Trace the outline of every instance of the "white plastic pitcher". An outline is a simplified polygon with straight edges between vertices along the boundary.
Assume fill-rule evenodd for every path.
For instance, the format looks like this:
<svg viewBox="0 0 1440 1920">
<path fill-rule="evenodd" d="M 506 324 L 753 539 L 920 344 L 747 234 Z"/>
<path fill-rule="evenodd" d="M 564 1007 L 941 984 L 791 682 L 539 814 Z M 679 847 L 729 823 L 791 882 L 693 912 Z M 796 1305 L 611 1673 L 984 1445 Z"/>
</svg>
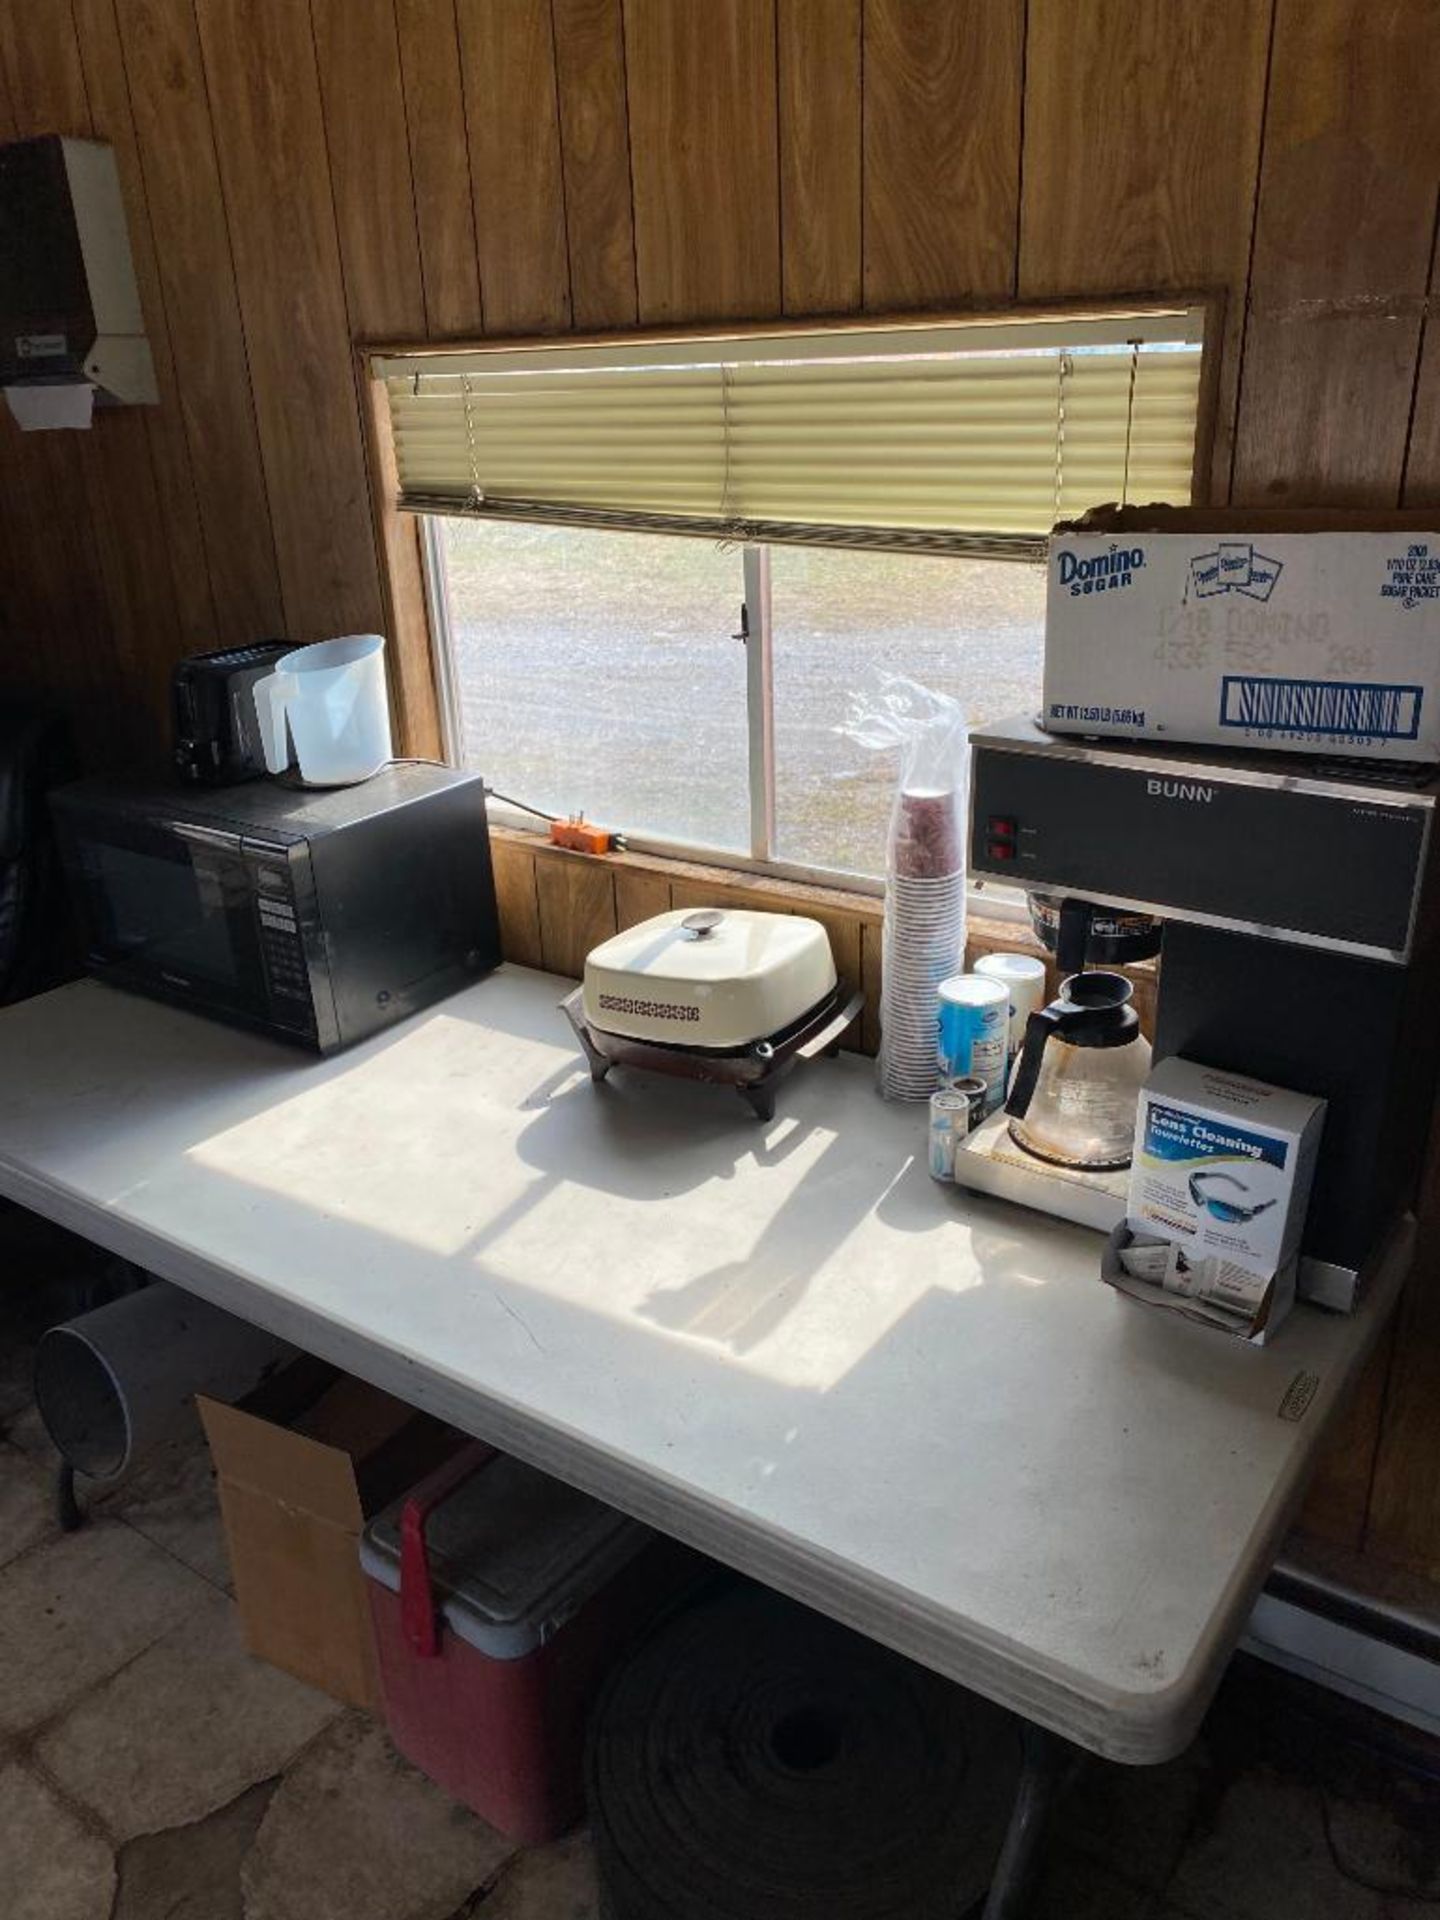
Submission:
<svg viewBox="0 0 1440 1920">
<path fill-rule="evenodd" d="M 291 762 L 290 742 L 301 779 L 307 785 L 324 787 L 354 784 L 370 778 L 392 759 L 392 748 L 384 659 L 385 638 L 377 633 L 344 636 L 300 648 L 279 658 L 274 671 L 253 684 L 256 713 L 267 769 L 272 774 L 283 772 Z"/>
</svg>

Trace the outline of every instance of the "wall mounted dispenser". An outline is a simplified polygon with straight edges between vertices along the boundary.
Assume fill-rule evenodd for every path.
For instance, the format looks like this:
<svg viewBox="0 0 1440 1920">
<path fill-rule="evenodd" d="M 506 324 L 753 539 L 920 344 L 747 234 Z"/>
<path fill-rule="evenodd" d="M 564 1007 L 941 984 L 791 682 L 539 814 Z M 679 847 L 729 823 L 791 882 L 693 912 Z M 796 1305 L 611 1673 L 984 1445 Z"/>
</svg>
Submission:
<svg viewBox="0 0 1440 1920">
<path fill-rule="evenodd" d="M 0 146 L 0 385 L 21 426 L 88 426 L 92 404 L 156 404 L 158 396 L 135 276 L 114 151 L 106 143 L 49 135 Z"/>
</svg>

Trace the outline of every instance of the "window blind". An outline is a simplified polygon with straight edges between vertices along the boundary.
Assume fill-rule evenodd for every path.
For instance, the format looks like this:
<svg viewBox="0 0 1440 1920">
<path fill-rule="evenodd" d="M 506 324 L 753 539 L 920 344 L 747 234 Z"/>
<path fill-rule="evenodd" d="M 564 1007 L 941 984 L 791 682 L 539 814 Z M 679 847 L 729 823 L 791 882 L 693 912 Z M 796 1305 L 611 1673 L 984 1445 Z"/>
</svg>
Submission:
<svg viewBox="0 0 1440 1920">
<path fill-rule="evenodd" d="M 1107 502 L 1189 502 L 1195 446 L 1203 311 L 1188 309 L 1087 319 L 998 321 L 586 345 L 567 343 L 473 351 L 420 350 L 377 358 L 371 368 L 387 387 L 403 510 L 715 535 L 727 539 L 946 551 L 1038 554 L 1053 522 Z"/>
</svg>

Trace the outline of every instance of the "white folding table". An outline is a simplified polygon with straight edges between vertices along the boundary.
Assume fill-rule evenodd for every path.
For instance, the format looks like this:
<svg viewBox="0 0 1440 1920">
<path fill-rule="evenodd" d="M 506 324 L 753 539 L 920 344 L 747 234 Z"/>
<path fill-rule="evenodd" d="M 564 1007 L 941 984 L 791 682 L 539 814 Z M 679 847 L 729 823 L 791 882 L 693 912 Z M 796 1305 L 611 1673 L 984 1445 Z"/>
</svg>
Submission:
<svg viewBox="0 0 1440 1920">
<path fill-rule="evenodd" d="M 1097 1280 L 1099 1236 L 931 1180 L 923 1109 L 886 1105 L 859 1057 L 815 1062 L 784 1085 L 774 1121 L 759 1123 L 729 1090 L 618 1071 L 595 1087 L 557 1005 L 570 983 L 511 966 L 357 1050 L 326 1061 L 85 981 L 0 1013 L 0 1193 L 548 1471 L 1016 1711 L 1028 1724 L 1115 1760 L 1158 1763 L 1186 1746 L 1220 1680 L 1331 1418 L 1399 1291 L 1408 1248 L 1398 1242 L 1363 1309 L 1350 1319 L 1302 1306 L 1264 1350 L 1122 1298 Z M 1014 1912 L 1055 1755 L 1038 1739 L 991 1912 Z"/>
</svg>

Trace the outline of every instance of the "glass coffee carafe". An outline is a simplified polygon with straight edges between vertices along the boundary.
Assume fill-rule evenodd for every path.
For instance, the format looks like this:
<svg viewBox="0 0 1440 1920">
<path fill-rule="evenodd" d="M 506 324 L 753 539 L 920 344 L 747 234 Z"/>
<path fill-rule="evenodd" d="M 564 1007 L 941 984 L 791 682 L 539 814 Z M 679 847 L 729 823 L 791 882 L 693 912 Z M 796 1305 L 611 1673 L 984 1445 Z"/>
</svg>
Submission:
<svg viewBox="0 0 1440 1920">
<path fill-rule="evenodd" d="M 1150 1070 L 1151 1048 L 1141 1033 L 1130 982 L 1118 973 L 1094 971 L 1075 974 L 1063 982 L 1059 999 L 1030 1016 L 1006 1104 L 1011 1138 L 1024 1150 L 1053 1165 L 1095 1171 L 1123 1170 L 1132 1159 L 1139 1092 Z"/>
</svg>

